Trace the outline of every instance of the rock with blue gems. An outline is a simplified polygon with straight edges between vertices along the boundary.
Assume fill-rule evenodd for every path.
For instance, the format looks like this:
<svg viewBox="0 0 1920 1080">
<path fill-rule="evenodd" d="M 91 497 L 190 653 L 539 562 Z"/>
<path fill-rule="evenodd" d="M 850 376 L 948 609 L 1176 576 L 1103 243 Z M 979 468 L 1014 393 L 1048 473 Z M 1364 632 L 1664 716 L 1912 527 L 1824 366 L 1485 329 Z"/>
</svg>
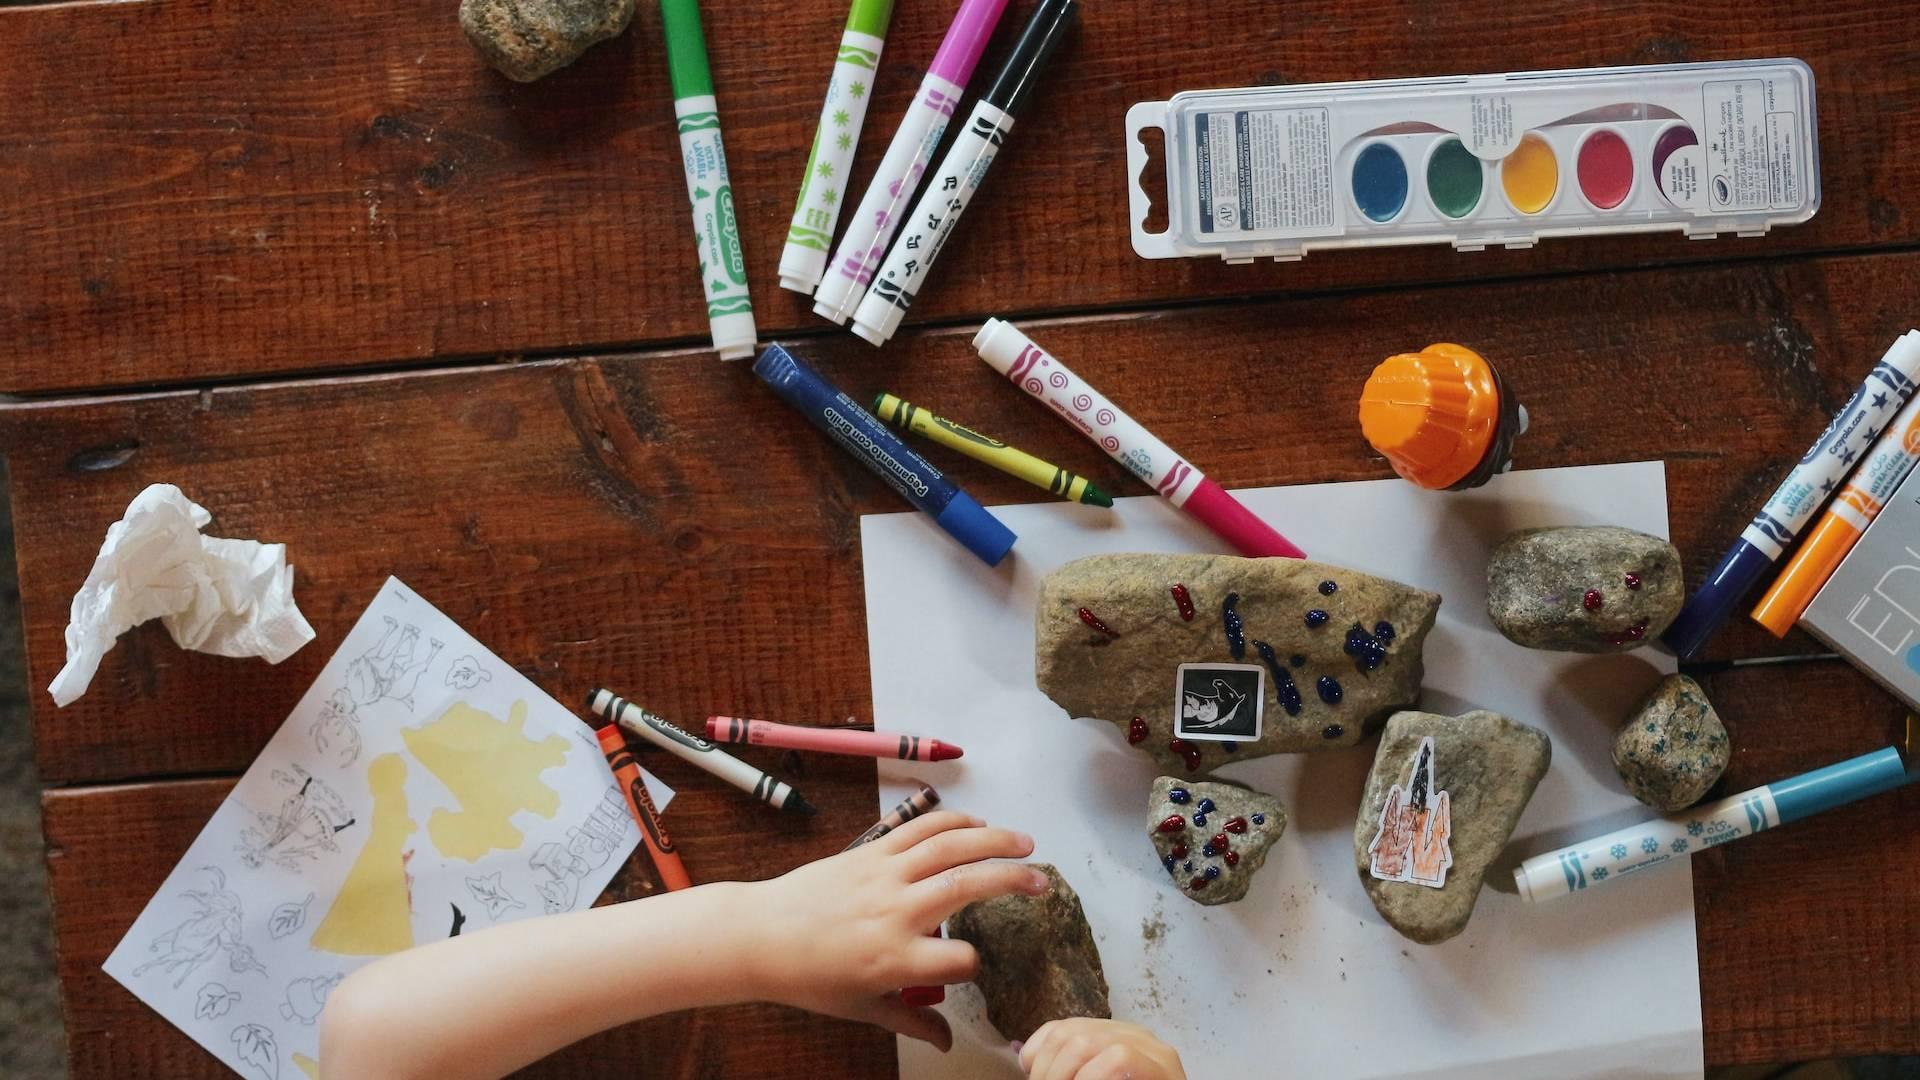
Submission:
<svg viewBox="0 0 1920 1080">
<path fill-rule="evenodd" d="M 1178 890 L 1189 899 L 1209 906 L 1242 900 L 1273 845 L 1286 830 L 1287 814 L 1276 798 L 1233 783 L 1214 781 L 1195 782 L 1172 776 L 1161 776 L 1153 783 L 1148 804 L 1148 834 L 1160 860 Z"/>
<path fill-rule="evenodd" d="M 1624 652 L 1657 639 L 1677 615 L 1685 599 L 1679 552 L 1665 540 L 1626 528 L 1597 526 L 1526 529 L 1510 534 L 1494 550 L 1488 568 L 1488 611 L 1495 628 L 1516 644 L 1536 649 L 1590 653 Z"/>
<path fill-rule="evenodd" d="M 1730 759 L 1730 745 L 1725 728 L 1700 685 L 1686 675 L 1674 674 L 1664 677 L 1642 701 L 1617 732 L 1612 743 L 1612 759 L 1627 790 L 1639 801 L 1668 812 L 1696 804 L 1719 779 Z"/>
<path fill-rule="evenodd" d="M 979 955 L 979 969 L 973 980 L 985 998 L 988 1018 L 1004 1039 L 1022 1042 L 1046 1022 L 1073 1017 L 1111 1018 L 1108 990 L 1097 947 L 1076 893 L 1051 864 L 1029 864 L 1050 879 L 1049 891 L 1037 896 L 1011 894 L 969 904 L 949 918 L 947 928 L 953 938 L 971 943 Z"/>
<path fill-rule="evenodd" d="M 1042 580 L 1036 614 L 1036 680 L 1039 688 L 1072 716 L 1105 719 L 1168 773 L 1199 777 L 1228 762 L 1271 754 L 1351 747 L 1372 735 L 1392 712 L 1416 702 L 1423 674 L 1422 648 L 1436 617 L 1440 596 L 1389 580 L 1322 563 L 1291 559 L 1198 555 L 1098 555 L 1065 564 Z"/>
<path fill-rule="evenodd" d="M 1551 758 L 1551 742 L 1544 732 L 1490 711 L 1478 710 L 1455 716 L 1408 711 L 1395 714 L 1385 725 L 1364 791 L 1354 831 L 1354 858 L 1361 883 L 1382 918 L 1411 941 L 1431 945 L 1459 935 L 1470 919 L 1487 870 L 1504 849 Z"/>
</svg>

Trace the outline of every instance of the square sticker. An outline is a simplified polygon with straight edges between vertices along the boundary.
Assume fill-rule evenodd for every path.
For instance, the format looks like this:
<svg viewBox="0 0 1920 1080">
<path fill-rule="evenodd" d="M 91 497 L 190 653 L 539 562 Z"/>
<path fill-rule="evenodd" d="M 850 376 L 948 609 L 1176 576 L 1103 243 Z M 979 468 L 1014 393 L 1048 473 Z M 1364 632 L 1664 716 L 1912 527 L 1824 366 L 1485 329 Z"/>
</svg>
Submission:
<svg viewBox="0 0 1920 1080">
<path fill-rule="evenodd" d="M 1177 667 L 1174 730 L 1176 738 L 1192 741 L 1248 742 L 1259 740 L 1261 736 L 1265 694 L 1265 669 L 1255 665 L 1227 664 L 1184 664 Z"/>
</svg>

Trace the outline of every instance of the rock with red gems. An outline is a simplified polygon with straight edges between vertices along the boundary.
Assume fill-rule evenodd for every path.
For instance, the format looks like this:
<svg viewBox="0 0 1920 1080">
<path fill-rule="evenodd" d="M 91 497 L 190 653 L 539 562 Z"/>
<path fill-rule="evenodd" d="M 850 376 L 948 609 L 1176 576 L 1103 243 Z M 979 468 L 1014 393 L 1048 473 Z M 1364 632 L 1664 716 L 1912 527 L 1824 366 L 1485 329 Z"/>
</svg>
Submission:
<svg viewBox="0 0 1920 1080">
<path fill-rule="evenodd" d="M 1211 905 L 1233 902 L 1246 896 L 1253 877 L 1263 865 L 1272 846 L 1286 828 L 1287 816 L 1278 799 L 1239 785 L 1220 781 L 1187 781 L 1170 775 L 1157 778 L 1149 795 L 1150 836 L 1164 869 L 1183 895 L 1199 903 Z M 1207 821 L 1202 823 L 1195 807 L 1207 806 Z"/>
<path fill-rule="evenodd" d="M 1002 1037 L 1010 1041 L 1025 1041 L 1044 1023 L 1072 1017 L 1111 1018 L 1108 990 L 1097 947 L 1076 893 L 1051 864 L 1029 864 L 1050 879 L 1050 889 L 1038 896 L 1012 894 L 970 904 L 947 920 L 951 937 L 971 943 L 979 953 L 979 971 L 973 980 L 985 998 L 988 1018 Z"/>
<path fill-rule="evenodd" d="M 1591 653 L 1624 652 L 1657 638 L 1679 612 L 1685 596 L 1678 550 L 1658 537 L 1618 527 L 1568 527 L 1521 530 L 1510 535 L 1495 548 L 1488 569 L 1488 610 L 1494 625 L 1511 641 L 1530 648 Z"/>
</svg>

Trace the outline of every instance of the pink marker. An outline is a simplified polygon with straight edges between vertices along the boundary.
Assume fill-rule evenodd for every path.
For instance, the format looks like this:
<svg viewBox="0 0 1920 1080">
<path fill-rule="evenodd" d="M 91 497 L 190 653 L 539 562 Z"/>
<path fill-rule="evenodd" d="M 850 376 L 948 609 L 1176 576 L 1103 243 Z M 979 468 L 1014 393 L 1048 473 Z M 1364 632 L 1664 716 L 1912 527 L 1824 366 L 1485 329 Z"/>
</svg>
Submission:
<svg viewBox="0 0 1920 1080">
<path fill-rule="evenodd" d="M 815 292 L 815 313 L 844 325 L 860 303 L 909 207 L 919 182 L 928 167 L 972 73 L 1006 5 L 1007 0 L 963 0 L 929 68 L 845 232 L 826 275 Z"/>
<path fill-rule="evenodd" d="M 1245 556 L 1304 558 L 1304 553 L 1181 457 L 1013 325 L 999 319 L 989 319 L 972 341 L 975 349 L 990 366 L 1072 424 L 1127 469 L 1151 485 L 1156 492 L 1203 523 Z"/>
</svg>

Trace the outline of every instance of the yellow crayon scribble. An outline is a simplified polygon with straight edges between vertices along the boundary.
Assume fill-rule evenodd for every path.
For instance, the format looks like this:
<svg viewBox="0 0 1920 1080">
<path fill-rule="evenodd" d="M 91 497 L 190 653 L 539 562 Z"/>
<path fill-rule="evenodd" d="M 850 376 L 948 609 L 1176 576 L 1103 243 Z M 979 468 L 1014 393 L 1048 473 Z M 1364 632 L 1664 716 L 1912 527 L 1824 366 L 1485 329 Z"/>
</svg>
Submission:
<svg viewBox="0 0 1920 1080">
<path fill-rule="evenodd" d="M 293 1062 L 310 1080 L 320 1080 L 319 1062 L 295 1050 L 290 1057 Z"/>
<path fill-rule="evenodd" d="M 310 940 L 313 947 L 345 955 L 387 955 L 413 946 L 408 882 L 402 848 L 419 826 L 408 816 L 405 789 L 407 765 L 398 754 L 386 753 L 372 762 L 366 774 L 372 801 L 372 821 L 367 838 L 335 900 Z"/>
<path fill-rule="evenodd" d="M 401 732 L 411 754 L 446 786 L 459 802 L 460 810 L 435 809 L 428 819 L 428 832 L 436 849 L 446 857 L 472 862 L 492 851 L 518 849 L 525 837 L 512 823 L 512 817 L 523 809 L 544 818 L 554 818 L 562 804 L 558 792 L 540 781 L 540 773 L 564 764 L 569 742 L 558 734 L 536 741 L 524 734 L 528 708 L 524 701 L 515 701 L 505 721 L 462 702 L 453 705 L 431 723 Z"/>
</svg>

